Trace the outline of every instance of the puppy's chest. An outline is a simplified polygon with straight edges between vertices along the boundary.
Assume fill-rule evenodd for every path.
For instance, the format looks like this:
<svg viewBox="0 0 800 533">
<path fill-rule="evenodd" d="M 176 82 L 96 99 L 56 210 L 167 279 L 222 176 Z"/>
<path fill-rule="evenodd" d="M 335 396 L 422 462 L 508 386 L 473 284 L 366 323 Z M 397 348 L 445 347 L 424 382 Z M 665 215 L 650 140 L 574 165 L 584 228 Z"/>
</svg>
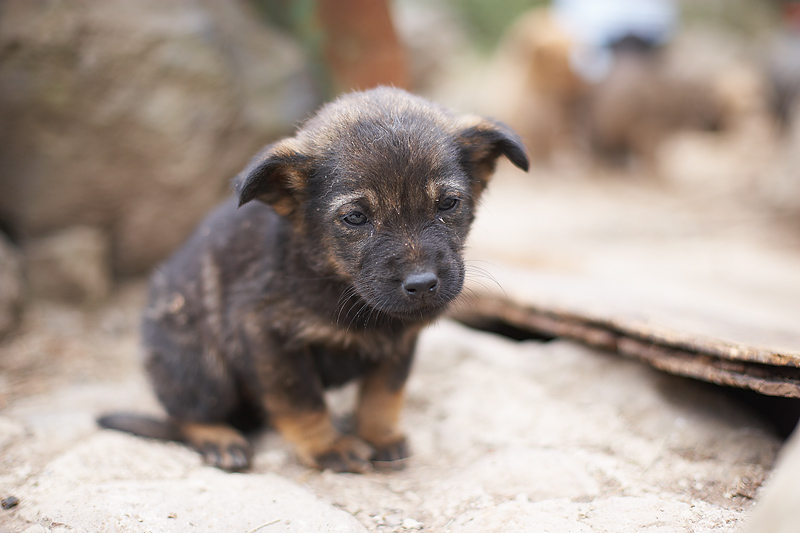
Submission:
<svg viewBox="0 0 800 533">
<path fill-rule="evenodd" d="M 297 341 L 306 344 L 313 355 L 315 367 L 325 388 L 340 386 L 369 373 L 386 359 L 397 359 L 409 356 L 413 345 L 407 332 L 400 333 L 395 338 L 385 336 L 373 331 L 360 332 L 344 331 L 334 327 L 317 324 L 309 326 L 300 332 Z"/>
<path fill-rule="evenodd" d="M 294 342 L 310 347 L 317 353 L 324 353 L 333 357 L 348 357 L 353 356 L 362 360 L 376 361 L 395 356 L 405 348 L 408 332 L 403 331 L 395 332 L 389 332 L 372 329 L 355 330 L 345 329 L 318 319 L 308 318 L 297 323 L 293 332 Z"/>
<path fill-rule="evenodd" d="M 269 294 L 263 307 L 265 313 L 276 327 L 277 332 L 284 335 L 288 342 L 297 346 L 310 347 L 332 354 L 355 354 L 364 359 L 378 360 L 393 356 L 407 347 L 410 338 L 414 336 L 419 327 L 415 325 L 409 325 L 374 311 L 364 310 L 363 304 L 349 305 L 344 297 L 350 289 L 345 285 L 310 284 L 298 288 L 290 294 L 282 294 L 278 301 Z"/>
</svg>

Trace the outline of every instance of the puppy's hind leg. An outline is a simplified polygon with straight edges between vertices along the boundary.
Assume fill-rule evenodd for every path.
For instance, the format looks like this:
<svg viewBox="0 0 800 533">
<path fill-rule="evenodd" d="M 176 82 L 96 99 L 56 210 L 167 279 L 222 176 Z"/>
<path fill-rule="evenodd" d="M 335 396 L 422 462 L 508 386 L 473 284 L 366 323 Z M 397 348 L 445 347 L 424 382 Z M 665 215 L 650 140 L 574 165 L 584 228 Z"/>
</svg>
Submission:
<svg viewBox="0 0 800 533">
<path fill-rule="evenodd" d="M 249 469 L 252 453 L 250 445 L 243 435 L 233 428 L 224 424 L 213 424 L 194 422 L 180 422 L 179 426 L 186 442 L 194 448 L 202 455 L 205 462 L 218 468 L 229 471 L 240 471 Z"/>
<path fill-rule="evenodd" d="M 241 408 L 242 394 L 234 372 L 221 354 L 213 348 L 205 346 L 197 336 L 187 335 L 156 324 L 146 324 L 144 333 L 147 350 L 145 365 L 155 393 L 182 436 L 182 440 L 200 452 L 207 463 L 225 470 L 243 470 L 249 467 L 252 454 L 250 445 L 244 436 L 229 424 L 231 418 Z"/>
</svg>

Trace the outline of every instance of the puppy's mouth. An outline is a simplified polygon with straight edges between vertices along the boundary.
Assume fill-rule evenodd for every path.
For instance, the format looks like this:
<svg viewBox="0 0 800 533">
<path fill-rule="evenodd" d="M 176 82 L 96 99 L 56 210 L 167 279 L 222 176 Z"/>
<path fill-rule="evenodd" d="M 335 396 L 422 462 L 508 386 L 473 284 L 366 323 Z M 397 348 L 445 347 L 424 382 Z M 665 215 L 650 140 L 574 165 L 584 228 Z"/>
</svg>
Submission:
<svg viewBox="0 0 800 533">
<path fill-rule="evenodd" d="M 406 321 L 430 320 L 443 312 L 446 308 L 461 292 L 463 285 L 463 276 L 440 276 L 436 272 L 428 270 L 411 272 L 400 279 L 387 280 L 381 283 L 370 283 L 359 292 L 368 305 L 378 313 Z"/>
</svg>

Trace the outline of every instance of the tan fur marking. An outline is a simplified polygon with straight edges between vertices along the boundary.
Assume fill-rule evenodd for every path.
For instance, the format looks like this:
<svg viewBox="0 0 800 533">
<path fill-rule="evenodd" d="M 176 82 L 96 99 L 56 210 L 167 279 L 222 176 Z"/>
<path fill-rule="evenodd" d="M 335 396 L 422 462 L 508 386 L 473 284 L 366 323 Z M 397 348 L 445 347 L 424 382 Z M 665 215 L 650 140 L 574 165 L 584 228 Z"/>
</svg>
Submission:
<svg viewBox="0 0 800 533">
<path fill-rule="evenodd" d="M 294 138 L 289 137 L 282 140 L 275 145 L 274 152 L 280 155 L 291 155 L 297 153 L 302 152 L 304 148 L 303 144 L 301 142 Z"/>
<path fill-rule="evenodd" d="M 213 465 L 226 470 L 240 470 L 249 466 L 250 446 L 247 440 L 236 430 L 226 425 L 189 422 L 179 422 L 179 428 L 187 442 L 202 454 L 207 462 Z"/>
<path fill-rule="evenodd" d="M 310 320 L 295 323 L 298 338 L 302 338 L 306 343 L 323 343 L 327 345 L 334 346 L 349 350 L 357 349 L 376 359 L 390 357 L 396 346 L 386 337 L 370 331 L 365 332 L 345 329 L 348 324 L 344 319 L 341 324 L 328 324 Z M 409 328 L 409 332 L 417 333 L 422 327 Z"/>
<path fill-rule="evenodd" d="M 355 332 L 345 329 L 339 329 L 331 325 L 317 323 L 313 322 L 304 324 L 298 329 L 300 337 L 309 342 L 324 342 L 324 343 L 342 347 L 346 349 L 362 344 L 364 340 L 362 336 Z"/>
<path fill-rule="evenodd" d="M 297 207 L 298 200 L 296 195 L 305 189 L 306 182 L 306 177 L 304 173 L 290 167 L 286 167 L 283 171 L 287 188 L 292 194 L 276 200 L 270 204 L 277 213 L 282 216 L 287 216 L 293 213 Z"/>
<path fill-rule="evenodd" d="M 206 311 L 206 323 L 215 338 L 221 338 L 224 325 L 221 281 L 219 267 L 210 253 L 203 256 L 201 264 L 201 280 L 203 304 Z M 209 368 L 213 368 L 215 375 L 224 376 L 228 373 L 227 366 L 221 353 L 212 345 L 207 345 L 203 351 L 203 356 L 207 361 Z"/>
<path fill-rule="evenodd" d="M 367 442 L 378 447 L 385 446 L 394 443 L 403 438 L 403 435 L 399 428 L 400 415 L 404 402 L 404 389 L 393 391 L 387 388 L 385 384 L 385 377 L 380 374 L 375 374 L 364 379 L 361 385 L 359 403 L 357 412 L 358 428 L 358 435 Z"/>
<path fill-rule="evenodd" d="M 198 448 L 205 444 L 217 444 L 222 447 L 226 447 L 231 444 L 242 444 L 247 445 L 246 439 L 236 430 L 226 425 L 218 424 L 209 424 L 190 422 L 180 422 L 180 429 L 189 443 Z"/>
<path fill-rule="evenodd" d="M 332 215 L 336 214 L 342 207 L 355 202 L 363 198 L 369 206 L 376 206 L 378 203 L 378 198 L 374 191 L 370 190 L 355 190 L 347 193 L 336 196 L 331 200 L 329 212 Z"/>
<path fill-rule="evenodd" d="M 271 420 L 283 437 L 292 444 L 299 457 L 308 464 L 315 464 L 314 458 L 323 453 L 330 451 L 336 441 L 342 436 L 334 427 L 328 412 L 324 411 L 300 412 L 293 412 L 280 415 L 273 414 Z"/>
<path fill-rule="evenodd" d="M 289 216 L 293 212 L 295 208 L 293 203 L 290 199 L 286 198 L 270 203 L 275 212 L 282 216 Z"/>
<path fill-rule="evenodd" d="M 426 188 L 426 191 L 429 197 L 437 201 L 443 192 L 450 193 L 454 193 L 458 192 L 464 194 L 468 194 L 468 190 L 464 186 L 462 179 L 444 177 L 429 181 Z"/>
<path fill-rule="evenodd" d="M 206 312 L 206 322 L 212 334 L 217 338 L 221 335 L 223 326 L 222 309 L 222 293 L 219 267 L 211 253 L 207 253 L 202 257 L 201 264 L 201 280 L 203 305 Z"/>
<path fill-rule="evenodd" d="M 482 117 L 478 115 L 470 115 L 472 114 L 460 117 L 455 121 L 456 129 L 455 131 L 459 131 L 465 129 L 482 126 L 488 124 L 487 120 Z"/>
</svg>

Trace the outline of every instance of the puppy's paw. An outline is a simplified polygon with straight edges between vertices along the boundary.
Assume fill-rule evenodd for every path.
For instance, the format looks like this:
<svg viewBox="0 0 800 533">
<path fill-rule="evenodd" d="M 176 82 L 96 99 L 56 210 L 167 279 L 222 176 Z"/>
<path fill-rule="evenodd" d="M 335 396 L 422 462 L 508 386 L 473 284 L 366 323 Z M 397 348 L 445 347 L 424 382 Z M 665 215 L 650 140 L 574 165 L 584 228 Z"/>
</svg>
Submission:
<svg viewBox="0 0 800 533">
<path fill-rule="evenodd" d="M 378 446 L 374 446 L 374 450 L 370 459 L 375 468 L 385 470 L 402 470 L 406 465 L 405 461 L 410 455 L 410 449 L 405 437 L 401 437 L 399 440 Z"/>
<path fill-rule="evenodd" d="M 247 470 L 250 467 L 251 449 L 248 443 L 230 443 L 204 442 L 198 449 L 206 463 L 212 466 L 228 471 L 235 472 Z"/>
<path fill-rule="evenodd" d="M 251 463 L 252 451 L 250 444 L 239 432 L 228 426 L 187 423 L 180 426 L 189 444 L 199 452 L 207 464 L 228 471 L 240 471 L 248 469 Z"/>
<path fill-rule="evenodd" d="M 373 449 L 363 441 L 355 437 L 349 436 L 341 436 L 326 450 L 317 454 L 313 458 L 314 466 L 322 470 L 328 469 L 337 472 L 344 472 L 363 473 L 368 472 L 371 468 L 370 458 L 373 453 Z"/>
</svg>

